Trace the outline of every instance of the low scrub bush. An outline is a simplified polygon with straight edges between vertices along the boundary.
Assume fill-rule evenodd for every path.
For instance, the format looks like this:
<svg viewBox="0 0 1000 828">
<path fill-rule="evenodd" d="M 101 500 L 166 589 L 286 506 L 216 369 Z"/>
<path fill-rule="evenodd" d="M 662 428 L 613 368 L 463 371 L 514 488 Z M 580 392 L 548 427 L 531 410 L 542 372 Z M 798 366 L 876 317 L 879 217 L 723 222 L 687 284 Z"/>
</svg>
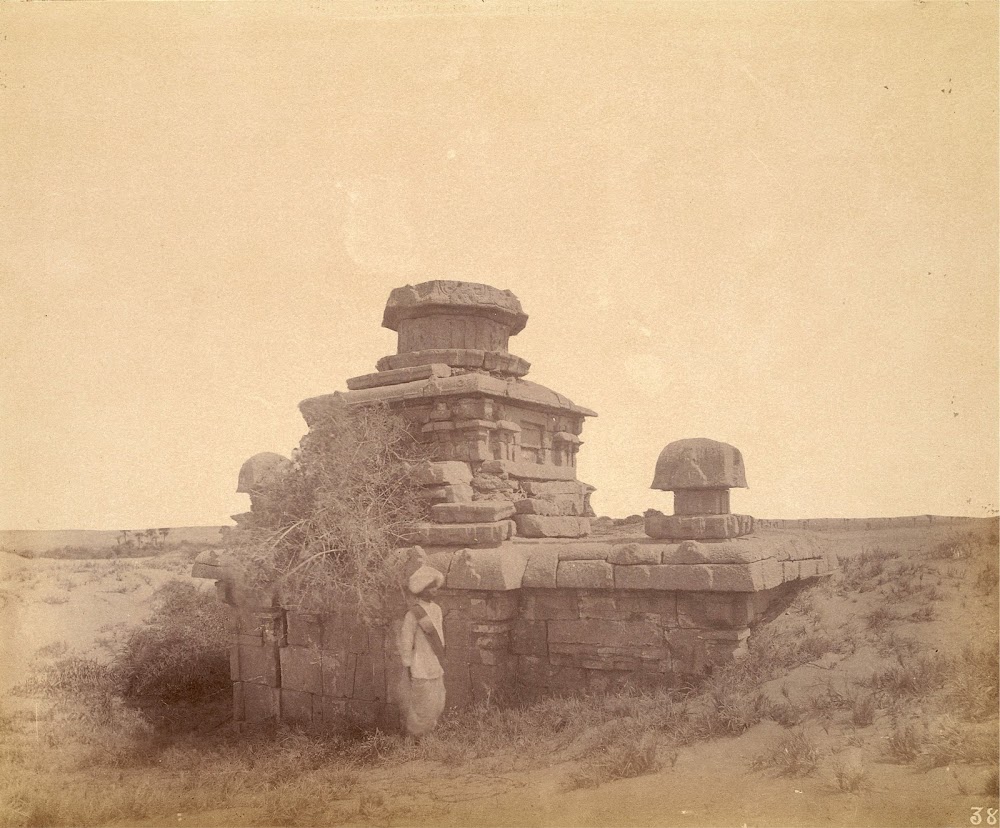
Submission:
<svg viewBox="0 0 1000 828">
<path fill-rule="evenodd" d="M 977 722 L 987 721 L 996 717 L 998 708 L 998 685 L 1000 685 L 1000 656 L 996 647 L 986 647 L 979 649 L 967 647 L 959 658 L 955 659 L 945 682 L 947 689 L 947 698 L 950 711 L 963 720 Z"/>
<path fill-rule="evenodd" d="M 612 723 L 604 729 L 600 743 L 591 749 L 581 768 L 572 774 L 567 783 L 567 788 L 595 787 L 606 782 L 640 776 L 656 772 L 661 766 L 658 756 L 658 745 L 655 733 L 649 732 L 642 720 L 623 719 Z"/>
<path fill-rule="evenodd" d="M 997 758 L 997 735 L 994 727 L 985 728 L 959 722 L 949 715 L 931 727 L 925 739 L 920 758 L 920 766 L 924 769 L 949 766 L 957 762 L 972 764 L 994 762 Z"/>
<path fill-rule="evenodd" d="M 538 746 L 548 740 L 559 736 L 568 743 L 590 724 L 598 724 L 605 719 L 600 707 L 578 697 L 559 698 L 555 697 L 530 704 L 507 707 L 485 704 L 458 711 L 447 711 L 437 729 L 421 742 L 420 749 L 428 758 L 450 764 L 456 764 L 473 759 L 494 755 L 505 748 L 511 748 L 522 757 L 530 755 Z"/>
<path fill-rule="evenodd" d="M 920 755 L 924 742 L 924 734 L 913 722 L 902 726 L 897 723 L 888 737 L 885 749 L 886 758 L 894 762 L 904 764 L 912 762 Z"/>
<path fill-rule="evenodd" d="M 908 636 L 901 635 L 892 629 L 890 629 L 874 637 L 877 650 L 880 656 L 888 658 L 894 657 L 898 659 L 909 658 L 915 658 L 926 649 L 917 640 Z"/>
<path fill-rule="evenodd" d="M 15 692 L 22 695 L 31 695 L 77 697 L 93 694 L 113 693 L 116 688 L 113 673 L 108 664 L 96 659 L 73 654 L 59 658 L 55 662 L 37 665 L 32 676 L 24 683 L 15 688 Z"/>
<path fill-rule="evenodd" d="M 875 670 L 867 683 L 873 691 L 886 693 L 891 697 L 916 697 L 925 696 L 944 687 L 951 674 L 952 666 L 951 660 L 944 655 L 936 655 L 919 657 L 907 660 L 900 659 L 898 664 L 889 666 L 883 670 Z"/>
<path fill-rule="evenodd" d="M 354 733 L 354 738 L 347 743 L 344 750 L 345 755 L 358 764 L 364 766 L 372 766 L 383 763 L 389 760 L 400 758 L 400 754 L 404 754 L 406 745 L 401 737 L 376 729 L 371 731 Z"/>
<path fill-rule="evenodd" d="M 1000 797 L 1000 771 L 994 769 L 988 776 L 983 786 L 982 793 L 995 798 Z"/>
<path fill-rule="evenodd" d="M 816 742 L 802 729 L 793 732 L 780 739 L 773 747 L 756 757 L 752 763 L 752 769 L 757 770 L 774 769 L 779 776 L 795 777 L 809 775 L 815 772 L 820 756 L 820 752 Z"/>
<path fill-rule="evenodd" d="M 894 575 L 898 578 L 902 578 L 907 577 L 908 581 L 910 576 L 921 576 L 927 572 L 931 571 L 927 564 L 911 560 L 907 560 L 899 563 L 896 567 Z"/>
<path fill-rule="evenodd" d="M 768 712 L 771 719 L 782 726 L 788 728 L 798 725 L 802 722 L 805 714 L 797 707 L 789 702 L 774 703 Z"/>
<path fill-rule="evenodd" d="M 227 622 L 229 609 L 212 594 L 180 581 L 170 581 L 154 593 L 154 610 L 147 624 L 131 633 L 125 640 L 122 650 L 115 656 L 112 666 L 117 687 L 125 698 L 140 698 L 162 703 L 197 702 L 232 690 L 229 666 Z"/>
<path fill-rule="evenodd" d="M 967 532 L 965 533 L 957 533 L 933 546 L 927 555 L 931 558 L 941 560 L 951 560 L 971 557 L 975 552 L 978 546 L 983 542 L 983 538 L 975 532 Z"/>
<path fill-rule="evenodd" d="M 996 593 L 998 589 L 998 579 L 1000 579 L 1000 573 L 998 573 L 998 566 L 996 560 L 991 560 L 986 565 L 977 575 L 973 585 L 976 592 L 984 596 L 988 596 Z"/>
<path fill-rule="evenodd" d="M 779 718 L 783 715 L 783 711 L 774 712 L 776 705 L 764 693 L 741 687 L 727 689 L 716 686 L 707 694 L 706 703 L 694 716 L 690 725 L 690 737 L 698 739 L 738 735 L 766 718 L 771 718 L 775 715 Z"/>
<path fill-rule="evenodd" d="M 834 762 L 833 767 L 834 776 L 839 790 L 846 793 L 854 793 L 867 786 L 868 778 L 868 769 L 860 758 L 838 760 Z"/>
<path fill-rule="evenodd" d="M 865 619 L 867 629 L 876 635 L 880 635 L 887 631 L 890 625 L 897 620 L 897 616 L 893 611 L 883 607 L 878 607 L 870 612 Z"/>
<path fill-rule="evenodd" d="M 879 547 L 872 547 L 864 550 L 856 556 L 846 558 L 838 557 L 841 573 L 840 581 L 842 591 L 854 591 L 859 592 L 870 591 L 877 588 L 882 582 L 882 577 L 886 570 L 886 563 L 899 557 L 899 553 L 892 550 L 886 550 Z"/>
<path fill-rule="evenodd" d="M 170 581 L 153 594 L 154 609 L 146 625 L 130 632 L 110 663 L 93 658 L 69 655 L 39 666 L 32 678 L 18 689 L 21 693 L 70 698 L 115 696 L 125 699 L 168 705 L 176 702 L 197 703 L 231 691 L 228 650 L 229 642 L 226 628 L 228 608 L 211 593 L 200 590 L 190 583 Z"/>
<path fill-rule="evenodd" d="M 309 774 L 291 780 L 280 788 L 280 792 L 272 790 L 257 792 L 253 798 L 258 808 L 263 824 L 279 826 L 308 826 L 349 824 L 359 815 L 356 807 L 343 801 L 355 793 L 357 780 L 348 774 L 335 772 L 331 774 Z"/>
<path fill-rule="evenodd" d="M 866 727 L 874 723 L 876 708 L 875 701 L 873 695 L 859 695 L 853 701 L 851 709 L 851 714 L 852 722 L 855 727 Z"/>
</svg>

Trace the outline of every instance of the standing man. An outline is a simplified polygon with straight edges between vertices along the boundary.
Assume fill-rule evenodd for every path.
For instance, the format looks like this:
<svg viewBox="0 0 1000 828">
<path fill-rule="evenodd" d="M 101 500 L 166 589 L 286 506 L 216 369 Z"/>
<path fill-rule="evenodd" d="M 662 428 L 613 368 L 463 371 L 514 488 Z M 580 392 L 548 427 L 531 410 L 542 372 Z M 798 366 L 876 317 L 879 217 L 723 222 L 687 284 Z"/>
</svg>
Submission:
<svg viewBox="0 0 1000 828">
<path fill-rule="evenodd" d="M 434 728 L 445 704 L 444 669 L 444 639 L 441 607 L 432 600 L 445 579 L 437 569 L 423 564 L 407 580 L 407 590 L 416 600 L 404 617 L 397 642 L 402 663 L 407 670 L 403 678 L 401 701 L 404 727 L 408 736 L 419 739 Z"/>
</svg>

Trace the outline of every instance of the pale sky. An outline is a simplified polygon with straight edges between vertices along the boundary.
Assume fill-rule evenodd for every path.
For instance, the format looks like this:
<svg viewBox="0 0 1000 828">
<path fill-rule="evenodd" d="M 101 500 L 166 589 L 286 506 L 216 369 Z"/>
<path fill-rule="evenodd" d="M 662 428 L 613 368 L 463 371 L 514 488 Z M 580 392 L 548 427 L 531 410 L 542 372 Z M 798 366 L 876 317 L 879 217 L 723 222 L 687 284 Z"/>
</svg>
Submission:
<svg viewBox="0 0 1000 828">
<path fill-rule="evenodd" d="M 516 293 L 530 319 L 510 350 L 533 363 L 529 377 L 600 413 L 584 427 L 578 477 L 596 486 L 595 510 L 616 516 L 672 507 L 670 494 L 648 489 L 659 449 L 678 438 L 711 437 L 743 451 L 750 490 L 733 492 L 733 511 L 769 517 L 997 514 L 998 502 L 997 6 L 994 2 L 553 3 L 435 2 L 390 4 L 384 3 L 0 3 L 0 283 L 2 287 L 0 528 L 135 528 L 225 523 L 249 503 L 234 491 L 241 462 L 258 451 L 290 452 L 306 429 L 296 406 L 305 397 L 335 391 L 395 350 L 395 334 L 379 327 L 385 300 L 395 286 L 440 278 L 485 282 Z"/>
</svg>

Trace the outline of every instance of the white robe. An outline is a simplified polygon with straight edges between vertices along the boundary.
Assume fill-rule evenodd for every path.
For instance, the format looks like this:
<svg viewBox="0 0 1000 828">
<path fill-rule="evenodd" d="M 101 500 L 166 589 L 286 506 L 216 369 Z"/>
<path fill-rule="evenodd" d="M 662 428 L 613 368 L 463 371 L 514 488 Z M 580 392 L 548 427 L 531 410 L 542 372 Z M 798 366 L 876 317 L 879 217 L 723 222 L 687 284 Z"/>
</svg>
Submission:
<svg viewBox="0 0 1000 828">
<path fill-rule="evenodd" d="M 402 663 L 407 669 L 402 677 L 399 697 L 404 726 L 407 733 L 413 736 L 421 736 L 433 730 L 445 706 L 444 669 L 413 613 L 407 612 L 400 630 L 397 644 Z M 444 642 L 442 612 L 437 603 L 418 600 L 418 604 L 423 608 L 442 641 Z"/>
</svg>

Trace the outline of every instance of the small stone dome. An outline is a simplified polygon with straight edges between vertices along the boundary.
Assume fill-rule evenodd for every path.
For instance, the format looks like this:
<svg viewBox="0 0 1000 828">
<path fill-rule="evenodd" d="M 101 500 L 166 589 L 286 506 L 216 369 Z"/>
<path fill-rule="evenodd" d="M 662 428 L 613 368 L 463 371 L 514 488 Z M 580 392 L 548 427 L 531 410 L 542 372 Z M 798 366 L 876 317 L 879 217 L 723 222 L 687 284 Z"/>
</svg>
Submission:
<svg viewBox="0 0 1000 828">
<path fill-rule="evenodd" d="M 654 480 L 650 488 L 664 490 L 747 488 L 745 470 L 741 452 L 732 445 L 704 438 L 694 438 L 672 442 L 661 451 L 656 464 Z"/>
<path fill-rule="evenodd" d="M 263 452 L 255 455 L 244 462 L 239 472 L 237 492 L 251 494 L 260 487 L 281 478 L 290 470 L 293 464 L 291 460 L 279 454 L 272 452 Z"/>
</svg>

